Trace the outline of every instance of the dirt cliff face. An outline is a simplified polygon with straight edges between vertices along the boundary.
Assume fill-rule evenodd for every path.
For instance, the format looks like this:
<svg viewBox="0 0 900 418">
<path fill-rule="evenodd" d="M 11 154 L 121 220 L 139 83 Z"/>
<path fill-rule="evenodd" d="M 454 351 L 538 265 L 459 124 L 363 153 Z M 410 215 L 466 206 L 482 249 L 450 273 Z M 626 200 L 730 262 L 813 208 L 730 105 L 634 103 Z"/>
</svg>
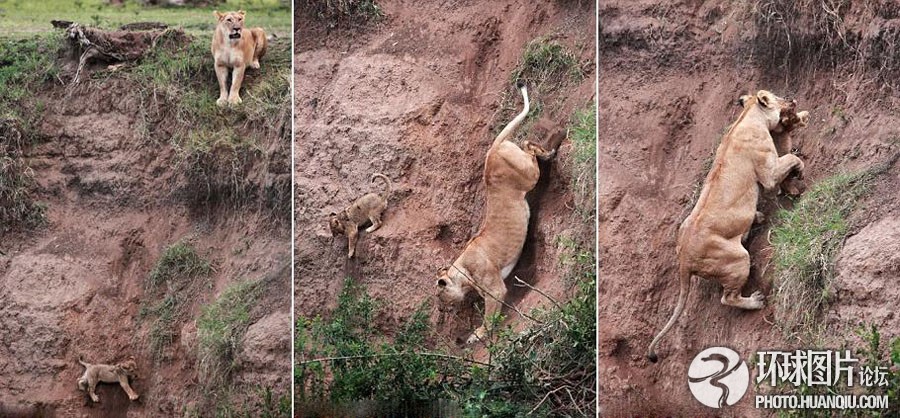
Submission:
<svg viewBox="0 0 900 418">
<path fill-rule="evenodd" d="M 508 91 L 519 110 L 522 102 L 509 79 L 528 41 L 550 34 L 574 52 L 588 70 L 575 81 L 553 92 L 529 91 L 531 98 L 545 103 L 543 114 L 565 127 L 573 111 L 587 106 L 593 94 L 593 14 L 588 4 L 515 1 L 383 2 L 384 20 L 364 26 L 328 28 L 305 14 L 297 13 L 295 149 L 296 171 L 296 311 L 303 316 L 328 315 L 347 276 L 360 280 L 370 294 L 389 303 L 377 320 L 387 333 L 427 300 L 437 310 L 436 273 L 454 260 L 478 228 L 485 199 L 482 180 L 484 157 L 493 138 L 495 124 L 508 122 L 497 117 L 502 95 Z M 590 224 L 572 222 L 571 144 L 564 143 L 555 162 L 542 166 L 542 181 L 531 195 L 532 223 L 524 253 L 513 273 L 558 298 L 566 291 L 560 279 L 558 235 L 593 236 Z M 347 261 L 347 237 L 332 238 L 327 226 L 327 214 L 342 210 L 361 194 L 382 189 L 380 183 L 371 184 L 368 179 L 377 171 L 393 179 L 394 190 L 383 218 L 383 227 L 372 234 L 362 234 L 355 259 Z M 479 320 L 469 312 L 464 320 L 434 313 L 437 329 L 452 347 L 454 339 L 475 328 L 468 320 Z M 512 289 L 510 301 L 524 311 L 545 302 L 536 294 Z M 521 321 L 514 312 L 506 312 L 515 323 Z M 547 139 L 531 137 L 540 144 Z"/>
<path fill-rule="evenodd" d="M 823 346 L 836 348 L 852 337 L 858 323 L 875 323 L 888 338 L 900 333 L 895 317 L 886 313 L 890 284 L 899 277 L 896 258 L 882 252 L 896 245 L 898 170 L 896 164 L 880 175 L 849 218 L 850 235 L 836 259 L 835 293 L 822 319 L 828 330 L 824 343 L 796 341 L 773 327 L 773 300 L 760 312 L 743 312 L 720 305 L 721 287 L 703 279 L 694 279 L 684 314 L 661 344 L 659 364 L 651 364 L 645 357 L 648 344 L 672 313 L 678 293 L 674 249 L 676 228 L 689 212 L 722 133 L 741 111 L 733 102 L 740 95 L 763 88 L 798 100 L 800 109 L 808 109 L 812 116 L 809 127 L 795 133 L 794 145 L 806 165 L 805 182 L 809 185 L 839 172 L 864 169 L 891 159 L 897 152 L 897 93 L 869 68 L 831 64 L 835 59 L 821 44 L 801 43 L 811 54 L 786 49 L 779 38 L 766 38 L 788 27 L 813 28 L 817 21 L 762 19 L 760 5 L 715 1 L 600 1 L 599 244 L 599 364 L 601 413 L 609 416 L 663 414 L 670 415 L 708 415 L 712 413 L 691 397 L 686 380 L 687 367 L 694 355 L 709 346 L 726 345 L 747 356 L 758 349 Z M 845 32 L 860 35 L 860 49 L 872 45 L 874 36 L 895 26 L 896 16 L 872 16 L 873 9 L 854 4 L 840 10 Z M 769 225 L 754 226 L 748 246 L 753 264 L 745 295 L 756 289 L 772 294 L 771 246 L 766 239 Z M 776 208 L 792 206 L 786 197 L 765 195 L 760 205 L 771 220 Z M 768 413 L 754 409 L 749 394 L 726 414 L 757 417 Z"/>
<path fill-rule="evenodd" d="M 170 132 L 178 123 L 170 112 L 174 102 L 160 97 L 158 103 L 146 104 L 139 85 L 117 72 L 72 86 L 48 85 L 32 99 L 44 104 L 36 136 L 42 138 L 23 152 L 37 182 L 37 198 L 47 206 L 47 223 L 39 228 L 6 234 L 1 241 L 7 256 L 0 258 L 0 407 L 29 416 L 39 410 L 61 416 L 121 417 L 128 416 L 178 416 L 192 409 L 205 415 L 216 407 L 202 401 L 205 388 L 198 380 L 197 321 L 203 307 L 214 301 L 226 288 L 242 280 L 265 280 L 257 302 L 249 308 L 247 330 L 234 352 L 233 398 L 216 401 L 253 405 L 258 387 L 269 387 L 277 394 L 288 394 L 290 383 L 290 279 L 289 225 L 258 204 L 214 204 L 185 169 Z M 166 248 L 182 240 L 190 241 L 197 252 L 212 265 L 212 273 L 196 282 L 197 293 L 182 301 L 183 317 L 175 321 L 172 339 L 163 358 L 155 361 L 150 350 L 152 325 L 141 311 L 154 304 L 145 282 Z M 265 182 L 290 184 L 288 136 L 246 125 L 234 128 L 242 135 L 251 137 L 264 152 L 248 156 L 239 171 L 258 187 Z M 132 385 L 141 398 L 131 403 L 119 385 L 101 385 L 98 389 L 100 404 L 91 404 L 85 394 L 75 386 L 84 369 L 76 360 L 80 357 L 91 363 L 115 363 L 130 356 L 135 356 L 139 372 Z M 210 98 L 216 86 L 214 78 L 208 79 Z M 161 118 L 149 120 L 148 112 Z"/>
</svg>

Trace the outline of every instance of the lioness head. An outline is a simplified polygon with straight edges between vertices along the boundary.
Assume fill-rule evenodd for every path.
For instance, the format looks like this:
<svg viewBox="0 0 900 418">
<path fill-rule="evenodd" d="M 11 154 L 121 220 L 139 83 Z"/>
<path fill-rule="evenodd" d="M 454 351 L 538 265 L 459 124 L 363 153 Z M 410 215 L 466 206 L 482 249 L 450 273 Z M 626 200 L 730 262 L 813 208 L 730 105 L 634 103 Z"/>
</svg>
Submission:
<svg viewBox="0 0 900 418">
<path fill-rule="evenodd" d="M 790 100 L 782 98 L 766 90 L 760 90 L 754 95 L 743 95 L 738 100 L 738 104 L 747 109 L 753 106 L 757 106 L 762 112 L 767 122 L 769 131 L 779 132 L 784 128 L 781 126 L 782 114 L 796 114 L 796 109 L 797 105 L 795 100 Z"/>
<path fill-rule="evenodd" d="M 226 36 L 230 39 L 240 39 L 244 25 L 245 12 L 242 10 L 235 12 L 230 12 L 222 13 L 214 10 L 214 14 L 218 20 L 217 29 L 223 31 Z"/>
<path fill-rule="evenodd" d="M 438 287 L 438 296 L 441 301 L 445 303 L 457 303 L 462 302 L 466 295 L 460 284 L 467 279 L 462 271 L 452 265 L 450 268 L 440 269 L 436 283 Z"/>
</svg>

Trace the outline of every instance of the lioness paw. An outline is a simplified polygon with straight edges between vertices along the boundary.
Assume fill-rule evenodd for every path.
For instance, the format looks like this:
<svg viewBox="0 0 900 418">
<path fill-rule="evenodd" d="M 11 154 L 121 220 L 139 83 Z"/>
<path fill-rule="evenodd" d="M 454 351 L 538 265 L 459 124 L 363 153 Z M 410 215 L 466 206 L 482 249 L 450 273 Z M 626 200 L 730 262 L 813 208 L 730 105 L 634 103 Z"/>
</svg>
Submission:
<svg viewBox="0 0 900 418">
<path fill-rule="evenodd" d="M 228 99 L 228 103 L 232 105 L 239 105 L 242 103 L 242 99 L 238 96 L 236 96 Z"/>
<path fill-rule="evenodd" d="M 221 98 L 217 99 L 216 104 L 217 106 L 222 107 L 226 105 L 227 103 L 227 99 L 225 98 L 219 97 Z"/>
</svg>

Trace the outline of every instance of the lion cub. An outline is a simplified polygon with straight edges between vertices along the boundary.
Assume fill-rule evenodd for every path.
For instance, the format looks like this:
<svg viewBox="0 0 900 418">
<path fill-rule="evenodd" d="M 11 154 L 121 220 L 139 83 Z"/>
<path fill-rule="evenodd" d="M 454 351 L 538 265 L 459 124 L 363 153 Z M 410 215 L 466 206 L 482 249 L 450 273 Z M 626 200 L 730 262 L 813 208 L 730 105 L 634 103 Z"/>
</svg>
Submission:
<svg viewBox="0 0 900 418">
<path fill-rule="evenodd" d="M 371 226 L 366 229 L 367 234 L 373 232 L 382 226 L 381 217 L 387 205 L 387 200 L 391 192 L 392 186 L 391 180 L 383 174 L 377 173 L 372 176 L 373 183 L 377 177 L 383 179 L 385 183 L 385 191 L 381 194 L 369 193 L 359 198 L 342 212 L 330 214 L 329 226 L 333 237 L 344 233 L 348 238 L 348 258 L 353 258 L 358 237 L 358 228 L 371 221 Z"/>
<path fill-rule="evenodd" d="M 264 30 L 258 27 L 245 30 L 244 23 L 245 11 L 221 13 L 217 11 L 213 12 L 218 21 L 212 40 L 211 49 L 214 59 L 214 65 L 220 88 L 220 95 L 216 102 L 218 106 L 223 106 L 227 103 L 232 104 L 238 104 L 242 102 L 239 92 L 247 66 L 256 69 L 260 68 L 259 59 L 263 57 L 267 48 L 267 40 Z M 232 69 L 231 88 L 229 93 L 227 87 L 228 69 Z"/>
<path fill-rule="evenodd" d="M 84 374 L 78 379 L 77 383 L 79 390 L 87 391 L 90 397 L 93 402 L 99 402 L 99 397 L 96 395 L 95 390 L 98 383 L 119 383 L 128 395 L 129 399 L 133 401 L 138 399 L 139 395 L 129 386 L 129 377 L 136 377 L 136 364 L 133 357 L 129 357 L 126 361 L 115 365 L 95 364 L 86 363 L 80 357 L 78 361 L 85 369 Z"/>
</svg>

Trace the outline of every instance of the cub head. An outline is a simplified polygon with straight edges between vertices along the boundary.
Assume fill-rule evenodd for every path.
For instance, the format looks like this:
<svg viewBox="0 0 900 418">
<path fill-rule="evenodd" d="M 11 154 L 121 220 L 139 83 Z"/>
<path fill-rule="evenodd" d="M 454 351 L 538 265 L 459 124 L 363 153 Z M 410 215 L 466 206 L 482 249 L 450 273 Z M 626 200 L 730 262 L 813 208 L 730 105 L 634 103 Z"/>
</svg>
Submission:
<svg viewBox="0 0 900 418">
<path fill-rule="evenodd" d="M 116 365 L 116 372 L 131 377 L 137 377 L 137 366 L 134 357 L 130 357 L 125 361 Z"/>
<path fill-rule="evenodd" d="M 459 269 L 452 265 L 450 268 L 444 268 L 439 271 L 436 283 L 438 287 L 438 296 L 441 301 L 448 304 L 462 302 L 466 295 L 459 283 L 467 279 Z"/>
<path fill-rule="evenodd" d="M 217 30 L 223 31 L 226 36 L 230 39 L 240 39 L 242 35 L 242 31 L 244 27 L 245 12 L 241 10 L 236 12 L 230 12 L 222 13 L 217 11 L 213 11 L 218 21 Z"/>
<path fill-rule="evenodd" d="M 334 212 L 329 213 L 329 227 L 333 237 L 340 235 L 344 233 L 344 223 L 340 216 Z"/>
<path fill-rule="evenodd" d="M 750 106 L 757 106 L 763 113 L 770 131 L 780 132 L 782 128 L 780 125 L 782 118 L 782 114 L 787 114 L 796 113 L 796 109 L 797 105 L 795 100 L 790 100 L 782 98 L 766 90 L 759 90 L 751 100 L 748 96 L 743 96 L 738 100 L 743 102 L 742 105 L 745 109 Z"/>
<path fill-rule="evenodd" d="M 809 112 L 805 111 L 797 112 L 790 111 L 782 113 L 779 125 L 781 132 L 786 133 L 790 132 L 798 128 L 803 128 L 808 125 L 809 117 Z"/>
</svg>

